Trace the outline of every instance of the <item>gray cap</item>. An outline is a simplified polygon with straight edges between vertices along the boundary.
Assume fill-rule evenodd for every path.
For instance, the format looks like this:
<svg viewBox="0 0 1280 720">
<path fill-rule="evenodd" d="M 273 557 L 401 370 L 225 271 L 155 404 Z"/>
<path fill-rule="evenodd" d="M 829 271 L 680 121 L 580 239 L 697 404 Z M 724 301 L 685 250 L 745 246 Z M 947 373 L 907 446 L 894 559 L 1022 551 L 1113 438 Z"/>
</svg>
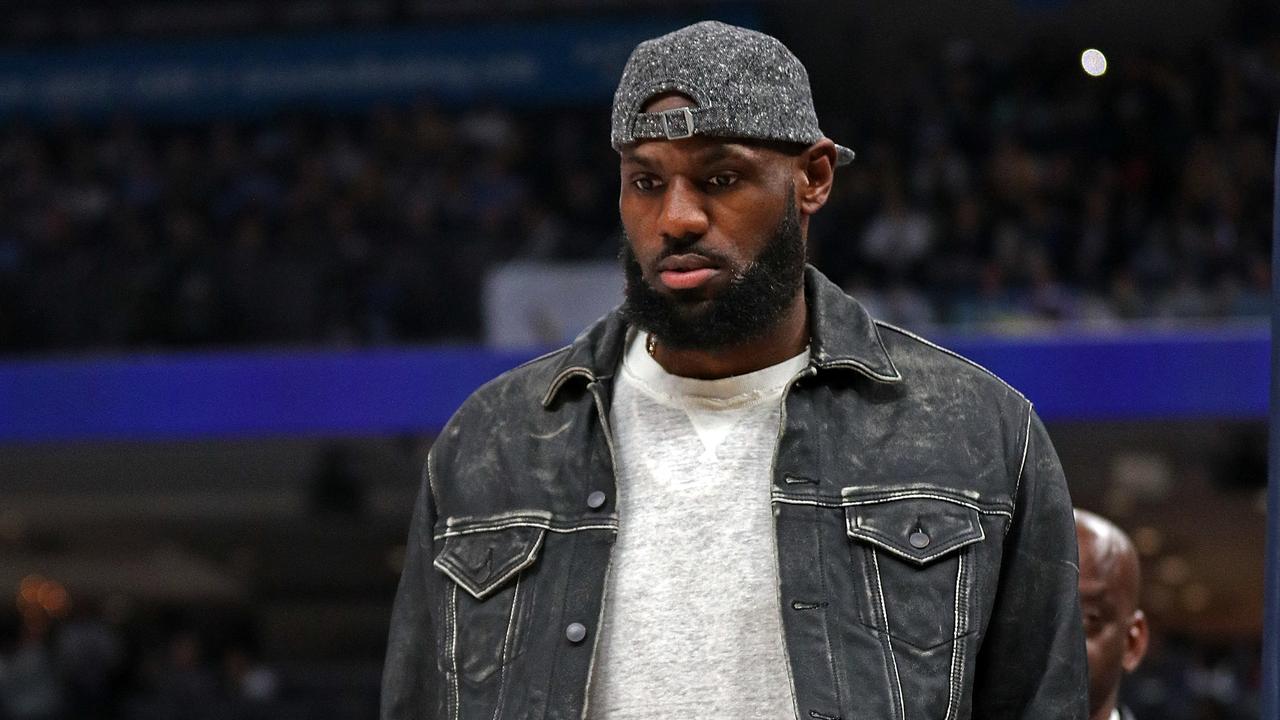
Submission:
<svg viewBox="0 0 1280 720">
<path fill-rule="evenodd" d="M 643 139 L 680 139 L 696 135 L 793 142 L 809 145 L 825 137 L 818 125 L 807 72 L 802 64 L 780 41 L 763 33 L 714 21 L 704 21 L 639 44 L 629 57 L 615 94 L 612 110 L 611 143 L 615 151 Z M 672 92 L 690 97 L 696 106 L 655 113 L 640 112 L 642 107 L 655 96 Z M 854 152 L 837 144 L 837 166 L 853 161 Z"/>
</svg>

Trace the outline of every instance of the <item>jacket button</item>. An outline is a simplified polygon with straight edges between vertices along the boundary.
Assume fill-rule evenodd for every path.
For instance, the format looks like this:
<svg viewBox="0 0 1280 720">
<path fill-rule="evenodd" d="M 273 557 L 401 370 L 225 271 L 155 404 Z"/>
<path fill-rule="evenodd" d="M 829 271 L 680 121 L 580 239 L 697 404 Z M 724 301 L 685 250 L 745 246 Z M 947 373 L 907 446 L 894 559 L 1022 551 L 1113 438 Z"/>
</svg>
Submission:
<svg viewBox="0 0 1280 720">
<path fill-rule="evenodd" d="M 605 505 L 607 497 L 603 491 L 596 490 L 590 493 L 587 498 L 587 505 L 592 509 L 599 509 Z"/>
<path fill-rule="evenodd" d="M 572 643 L 576 644 L 581 642 L 585 639 L 587 632 L 586 627 L 580 623 L 575 622 L 569 624 L 566 628 L 565 634 L 567 639 Z"/>
<path fill-rule="evenodd" d="M 931 541 L 930 537 L 921 530 L 917 529 L 909 535 L 909 542 L 915 549 L 922 549 L 929 545 Z"/>
</svg>

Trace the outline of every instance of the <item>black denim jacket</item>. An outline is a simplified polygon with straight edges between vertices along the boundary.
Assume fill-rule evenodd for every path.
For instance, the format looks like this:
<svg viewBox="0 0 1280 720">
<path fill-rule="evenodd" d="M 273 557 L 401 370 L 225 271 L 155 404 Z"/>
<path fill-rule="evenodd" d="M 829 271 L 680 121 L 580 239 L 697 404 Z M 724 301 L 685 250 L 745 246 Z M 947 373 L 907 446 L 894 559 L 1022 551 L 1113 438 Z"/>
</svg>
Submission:
<svg viewBox="0 0 1280 720">
<path fill-rule="evenodd" d="M 1084 719 L 1087 691 L 1085 651 L 1077 593 L 1077 556 L 1071 506 L 1060 465 L 1044 429 L 1025 398 L 977 365 L 901 330 L 872 321 L 863 308 L 811 267 L 806 274 L 812 360 L 788 385 L 772 474 L 781 609 L 790 674 L 798 718 L 823 720 Z M 608 408 L 627 326 L 615 311 L 585 332 L 571 345 L 508 372 L 475 392 L 444 428 L 428 457 L 394 609 L 382 689 L 382 718 L 589 718 L 586 702 L 617 522 Z"/>
</svg>

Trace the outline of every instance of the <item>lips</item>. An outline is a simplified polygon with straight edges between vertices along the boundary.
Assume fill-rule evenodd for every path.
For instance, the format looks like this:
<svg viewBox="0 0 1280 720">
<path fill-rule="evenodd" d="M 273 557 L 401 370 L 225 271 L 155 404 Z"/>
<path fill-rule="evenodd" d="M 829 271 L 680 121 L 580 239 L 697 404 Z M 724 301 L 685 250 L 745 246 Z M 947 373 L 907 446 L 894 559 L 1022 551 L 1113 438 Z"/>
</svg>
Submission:
<svg viewBox="0 0 1280 720">
<path fill-rule="evenodd" d="M 673 290 L 687 290 L 702 286 L 720 272 L 719 266 L 708 257 L 697 254 L 680 254 L 666 257 L 657 264 L 659 278 L 663 285 Z"/>
</svg>

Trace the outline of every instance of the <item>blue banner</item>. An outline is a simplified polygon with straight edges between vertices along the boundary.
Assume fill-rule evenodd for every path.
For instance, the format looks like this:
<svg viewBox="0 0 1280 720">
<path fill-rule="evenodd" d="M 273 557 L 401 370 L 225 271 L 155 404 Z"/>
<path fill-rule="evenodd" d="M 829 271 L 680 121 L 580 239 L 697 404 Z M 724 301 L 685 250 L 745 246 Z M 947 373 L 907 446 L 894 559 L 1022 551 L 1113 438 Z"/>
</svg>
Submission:
<svg viewBox="0 0 1280 720">
<path fill-rule="evenodd" d="M 88 440 L 126 440 L 303 435 L 354 436 L 437 432 L 472 390 L 534 354 L 457 348 L 180 354 L 93 359 L 0 362 L 0 443 Z M 1054 337 L 1039 339 L 954 339 L 945 343 L 997 373 L 1031 398 L 1045 420 L 1266 419 L 1268 408 L 1269 337 L 1265 327 L 1256 330 Z"/>
<path fill-rule="evenodd" d="M 640 21 L 567 21 L 430 29 L 328 32 L 310 35 L 171 42 L 114 42 L 66 50 L 0 53 L 0 117 L 19 115 L 37 118 L 72 116 L 98 119 L 121 113 L 164 119 L 185 119 L 227 115 L 259 114 L 290 107 L 359 108 L 382 102 L 405 102 L 422 98 L 447 103 L 496 101 L 521 104 L 606 103 L 611 97 L 628 54 L 638 42 L 687 24 L 689 18 L 659 18 Z M 754 27 L 755 13 L 743 8 L 720 14 L 727 21 Z"/>
</svg>

